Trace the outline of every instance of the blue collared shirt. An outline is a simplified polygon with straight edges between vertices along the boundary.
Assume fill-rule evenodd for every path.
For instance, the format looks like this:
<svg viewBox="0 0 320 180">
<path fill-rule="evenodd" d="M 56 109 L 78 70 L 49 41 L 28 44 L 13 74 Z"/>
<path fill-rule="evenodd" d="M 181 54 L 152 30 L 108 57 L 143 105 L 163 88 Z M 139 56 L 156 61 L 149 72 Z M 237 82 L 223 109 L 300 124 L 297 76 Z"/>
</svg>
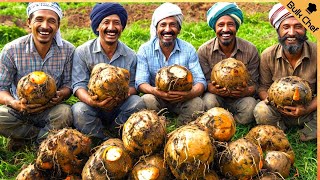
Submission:
<svg viewBox="0 0 320 180">
<path fill-rule="evenodd" d="M 71 88 L 71 78 L 72 58 L 75 48 L 72 44 L 67 41 L 63 40 L 63 45 L 59 47 L 54 39 L 51 46 L 44 59 L 42 59 L 37 50 L 35 46 L 33 41 L 32 34 L 30 34 L 19 38 L 5 45 L 0 54 L 0 91 L 10 91 L 13 97 L 17 98 L 16 89 L 17 84 L 20 79 L 24 76 L 34 71 L 42 71 L 52 76 L 55 80 L 56 84 L 58 88 L 65 87 Z"/>
<path fill-rule="evenodd" d="M 73 93 L 75 93 L 79 88 L 83 88 L 88 90 L 87 86 L 90 78 L 91 72 L 94 66 L 99 63 L 106 63 L 118 67 L 126 69 L 130 72 L 130 82 L 129 86 L 134 88 L 135 81 L 135 77 L 137 62 L 137 58 L 135 52 L 123 43 L 120 41 L 118 41 L 118 45 L 116 50 L 111 60 L 107 56 L 104 52 L 101 46 L 100 42 L 99 37 L 88 41 L 82 45 L 76 48 L 73 59 L 72 76 L 72 83 Z"/>
<path fill-rule="evenodd" d="M 206 89 L 207 86 L 206 81 L 199 62 L 198 56 L 194 47 L 189 43 L 180 39 L 176 39 L 174 48 L 169 57 L 167 61 L 166 58 L 162 52 L 160 47 L 158 38 L 154 38 L 141 46 L 138 51 L 137 56 L 138 60 L 137 64 L 136 85 L 135 85 L 137 90 L 140 84 L 146 83 L 152 85 L 150 86 L 155 86 L 155 78 L 158 71 L 163 67 L 172 65 L 176 64 L 184 66 L 192 72 L 193 78 L 193 85 L 198 83 L 202 83 Z"/>
</svg>

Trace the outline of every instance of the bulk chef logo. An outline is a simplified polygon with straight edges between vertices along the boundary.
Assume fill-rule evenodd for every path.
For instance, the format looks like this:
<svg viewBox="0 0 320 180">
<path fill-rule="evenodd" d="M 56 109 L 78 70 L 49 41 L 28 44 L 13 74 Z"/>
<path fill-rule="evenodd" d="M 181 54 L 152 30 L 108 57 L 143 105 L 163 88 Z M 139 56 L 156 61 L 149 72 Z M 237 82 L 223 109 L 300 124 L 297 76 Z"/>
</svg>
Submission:
<svg viewBox="0 0 320 180">
<path fill-rule="evenodd" d="M 306 8 L 303 13 L 302 10 L 295 7 L 295 3 L 291 1 L 287 4 L 287 6 L 292 12 L 294 14 L 301 19 L 304 24 L 313 32 L 315 32 L 319 30 L 319 27 L 316 27 L 308 16 L 309 15 L 312 13 L 313 13 L 317 12 L 317 8 L 316 4 L 310 3 L 309 3 L 307 8 Z M 303 14 L 305 11 L 307 15 L 304 16 Z"/>
</svg>

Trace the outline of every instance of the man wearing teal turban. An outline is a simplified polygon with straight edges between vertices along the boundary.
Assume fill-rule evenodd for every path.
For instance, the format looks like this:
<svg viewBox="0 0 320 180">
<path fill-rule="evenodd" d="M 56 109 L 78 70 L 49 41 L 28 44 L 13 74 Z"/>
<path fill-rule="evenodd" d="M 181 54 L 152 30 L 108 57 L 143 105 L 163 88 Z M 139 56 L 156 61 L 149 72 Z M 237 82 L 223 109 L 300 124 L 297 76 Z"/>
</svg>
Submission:
<svg viewBox="0 0 320 180">
<path fill-rule="evenodd" d="M 216 37 L 204 43 L 198 50 L 198 54 L 201 66 L 206 78 L 208 86 L 203 98 L 206 110 L 216 107 L 222 107 L 226 108 L 233 113 L 236 121 L 241 124 L 246 124 L 254 121 L 253 110 L 257 102 L 254 97 L 257 86 L 258 76 L 259 78 L 258 70 L 260 59 L 257 49 L 253 44 L 243 39 L 236 37 L 236 34 L 243 21 L 243 15 L 241 10 L 235 3 L 217 2 L 207 11 L 207 24 L 215 31 Z M 228 89 L 226 87 L 222 87 L 216 84 L 216 82 L 211 82 L 211 72 L 214 65 L 227 58 L 234 58 L 243 62 L 246 66 L 251 78 L 250 83 L 237 88 L 236 90 Z"/>
<path fill-rule="evenodd" d="M 207 12 L 207 22 L 210 27 L 215 31 L 216 31 L 215 26 L 216 23 L 219 18 L 223 16 L 228 15 L 235 21 L 236 25 L 236 27 L 237 31 L 239 27 L 243 22 L 243 13 L 235 3 L 219 2 L 220 3 L 215 3 Z"/>
</svg>

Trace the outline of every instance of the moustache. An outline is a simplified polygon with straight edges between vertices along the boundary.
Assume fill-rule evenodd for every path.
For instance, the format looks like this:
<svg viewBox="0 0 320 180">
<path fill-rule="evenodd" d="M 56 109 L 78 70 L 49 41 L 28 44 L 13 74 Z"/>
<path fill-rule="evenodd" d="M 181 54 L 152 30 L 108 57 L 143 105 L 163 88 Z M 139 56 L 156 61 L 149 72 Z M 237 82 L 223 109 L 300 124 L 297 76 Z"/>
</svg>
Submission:
<svg viewBox="0 0 320 180">
<path fill-rule="evenodd" d="M 50 33 L 54 31 L 50 28 L 45 28 L 39 27 L 38 30 L 40 32 L 49 32 Z"/>
<path fill-rule="evenodd" d="M 298 42 L 304 42 L 306 39 L 307 41 L 307 39 L 306 35 L 302 35 L 296 34 L 292 36 L 286 35 L 284 36 L 279 38 L 280 41 L 284 41 L 288 39 L 286 38 L 296 38 Z"/>
<path fill-rule="evenodd" d="M 107 33 L 116 33 L 116 34 L 120 31 L 116 30 L 106 30 L 104 31 L 105 35 Z"/>
<path fill-rule="evenodd" d="M 172 31 L 168 32 L 164 31 L 160 34 L 163 35 L 170 35 L 174 36 L 176 34 Z"/>
<path fill-rule="evenodd" d="M 220 36 L 224 34 L 228 34 L 233 35 L 235 34 L 231 31 L 221 31 L 223 32 L 219 32 L 219 34 Z"/>
</svg>

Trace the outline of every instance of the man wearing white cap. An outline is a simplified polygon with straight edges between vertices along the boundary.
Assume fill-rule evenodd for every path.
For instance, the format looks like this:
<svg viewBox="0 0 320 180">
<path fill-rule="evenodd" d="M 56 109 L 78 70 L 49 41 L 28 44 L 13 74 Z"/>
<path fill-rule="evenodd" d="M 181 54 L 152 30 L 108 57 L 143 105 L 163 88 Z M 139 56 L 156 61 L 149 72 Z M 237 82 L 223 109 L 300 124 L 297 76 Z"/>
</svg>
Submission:
<svg viewBox="0 0 320 180">
<path fill-rule="evenodd" d="M 200 97 L 205 89 L 206 85 L 206 82 L 200 66 L 198 57 L 195 48 L 190 44 L 178 38 L 177 37 L 181 29 L 183 16 L 181 10 L 177 5 L 170 3 L 164 3 L 157 8 L 154 12 L 150 28 L 151 39 L 140 47 L 137 54 L 138 59 L 136 77 L 136 88 L 141 92 L 145 94 L 142 97 L 148 109 L 159 110 L 166 107 L 171 112 L 179 114 L 178 119 L 178 124 L 183 124 L 192 120 L 192 114 L 196 111 L 203 111 L 204 109 L 203 103 Z M 191 90 L 186 92 L 178 91 L 172 91 L 166 92 L 158 90 L 155 86 L 155 80 L 156 74 L 160 68 L 174 64 L 182 65 L 191 71 L 193 76 L 193 86 Z"/>
<path fill-rule="evenodd" d="M 275 125 L 285 130 L 289 126 L 299 126 L 304 127 L 299 132 L 301 142 L 318 138 L 317 137 L 317 117 L 316 113 L 317 107 L 316 97 L 317 73 L 317 48 L 315 43 L 307 41 L 306 28 L 282 5 L 279 3 L 274 5 L 269 14 L 269 19 L 271 24 L 276 30 L 278 34 L 278 39 L 279 43 L 264 50 L 261 55 L 260 72 L 260 76 L 259 80 L 260 84 L 258 91 L 261 100 L 254 109 L 254 114 L 257 124 L 268 124 Z M 308 104 L 304 106 L 286 106 L 283 108 L 276 108 L 270 105 L 267 100 L 267 92 L 271 84 L 278 79 L 287 76 L 298 76 L 308 81 L 314 96 L 313 100 Z"/>
<path fill-rule="evenodd" d="M 75 47 L 70 43 L 62 39 L 59 31 L 60 21 L 62 17 L 62 11 L 58 3 L 50 2 L 38 2 L 34 3 L 29 3 L 27 9 L 28 21 L 27 19 L 28 26 L 31 30 L 30 34 L 19 38 L 5 45 L 0 54 L 0 104 L 4 104 L 0 108 L 0 135 L 10 138 L 8 146 L 11 150 L 16 150 L 26 143 L 35 140 L 39 144 L 47 135 L 49 130 L 59 129 L 70 126 L 72 122 L 72 115 L 70 106 L 62 103 L 62 101 L 70 97 L 71 93 L 71 73 L 72 57 Z M 18 99 L 16 91 L 18 81 L 24 76 L 35 71 L 42 71 L 52 76 L 55 80 L 57 88 L 56 95 L 46 105 L 34 104 L 28 104 L 26 99 Z"/>
</svg>

